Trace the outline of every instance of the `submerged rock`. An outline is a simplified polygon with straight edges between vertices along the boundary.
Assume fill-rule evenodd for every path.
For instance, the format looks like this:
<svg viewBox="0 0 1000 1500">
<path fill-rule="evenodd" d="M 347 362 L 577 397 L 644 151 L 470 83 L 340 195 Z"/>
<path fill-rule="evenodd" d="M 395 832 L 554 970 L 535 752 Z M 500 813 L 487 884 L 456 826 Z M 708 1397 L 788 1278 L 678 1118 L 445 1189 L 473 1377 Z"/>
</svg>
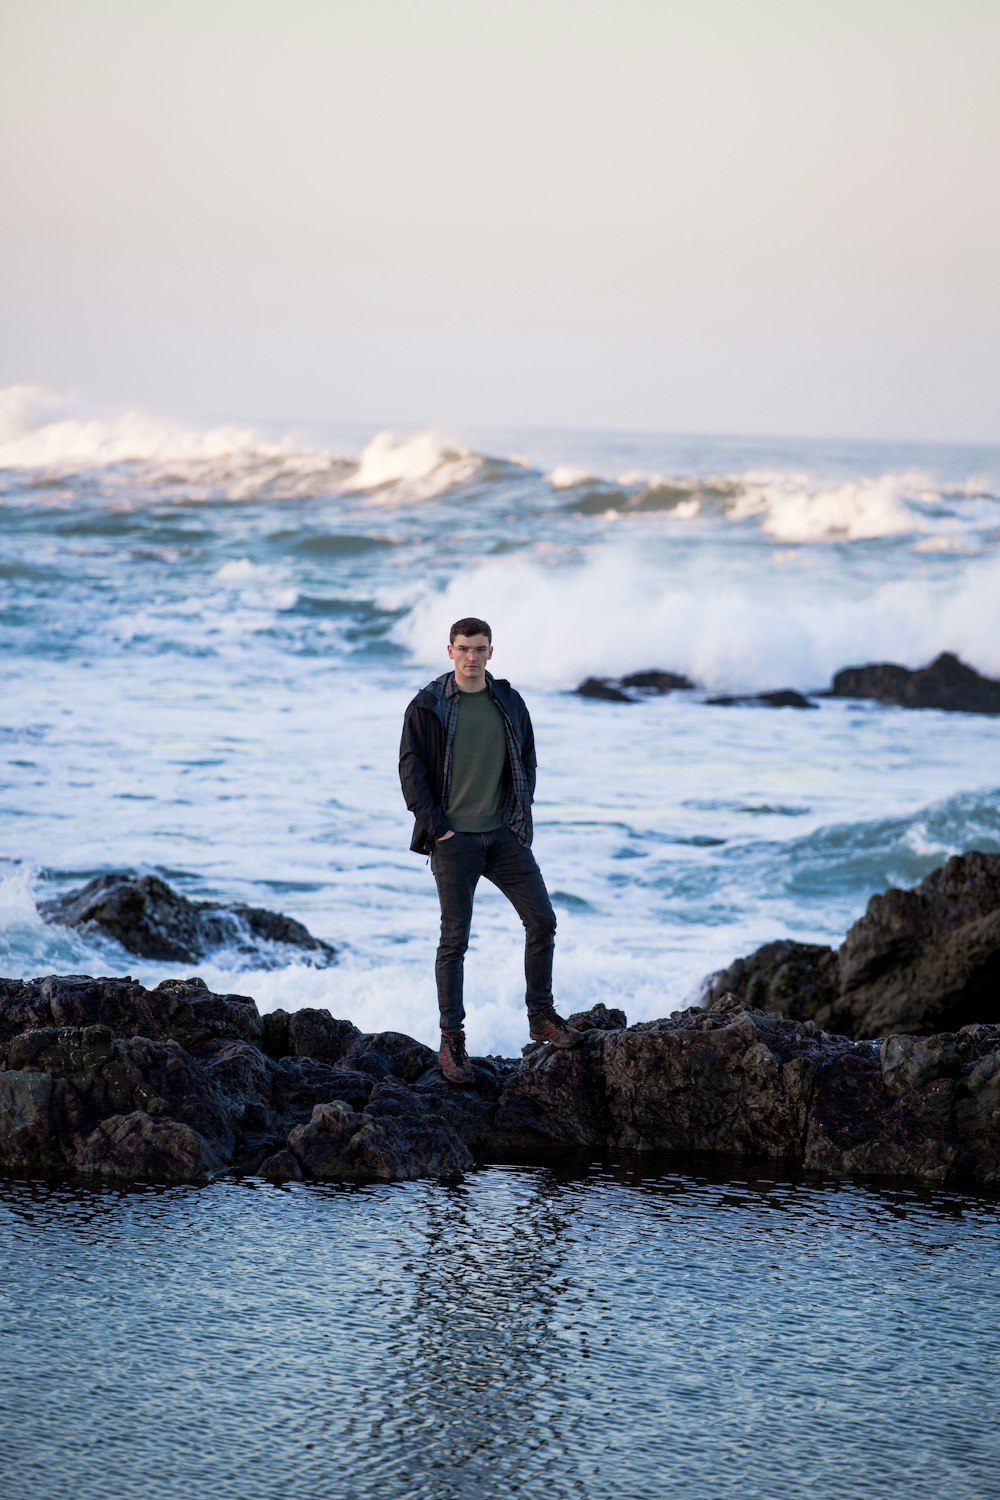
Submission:
<svg viewBox="0 0 1000 1500">
<path fill-rule="evenodd" d="M 924 668 L 911 670 L 894 663 L 879 663 L 845 668 L 835 675 L 828 697 L 871 699 L 908 708 L 935 708 L 940 710 L 1000 715 L 1000 680 L 986 678 L 951 653 L 946 651 Z"/>
<path fill-rule="evenodd" d="M 713 706 L 765 706 L 777 708 L 815 709 L 819 707 L 796 689 L 783 689 L 743 695 L 719 695 L 707 698 L 704 702 Z"/>
<path fill-rule="evenodd" d="M 267 960 L 260 950 L 260 943 L 298 948 L 323 965 L 334 962 L 335 948 L 313 937 L 302 923 L 283 915 L 241 903 L 191 902 L 158 877 L 119 872 L 96 877 L 80 889 L 39 904 L 39 911 L 48 921 L 77 929 L 83 933 L 98 932 L 116 939 L 127 950 L 139 956 L 160 961 L 195 962 L 225 945 Z"/>
<path fill-rule="evenodd" d="M 833 1173 L 881 1173 L 987 1184 L 1000 1182 L 1000 1026 L 974 1025 L 931 1038 L 893 1035 L 877 1046 L 823 1033 L 814 1023 L 766 1014 L 729 995 L 711 1010 L 695 1009 L 628 1028 L 624 1014 L 600 1005 L 574 1018 L 584 1035 L 570 1051 L 531 1045 L 521 1061 L 477 1057 L 474 1086 L 457 1090 L 443 1080 L 428 1049 L 397 1032 L 366 1036 L 348 1024 L 314 1011 L 297 1036 L 292 1020 L 266 1028 L 251 1001 L 212 995 L 187 980 L 149 992 L 130 981 L 76 977 L 0 983 L 0 1166 L 21 1173 L 51 1172 L 129 1180 L 199 1181 L 226 1170 L 252 1171 L 277 1179 L 380 1181 L 460 1174 L 478 1161 L 515 1159 L 527 1151 L 550 1159 L 567 1150 L 721 1152 L 773 1158 Z M 288 1050 L 314 1036 L 332 1061 Z"/>
<path fill-rule="evenodd" d="M 972 852 L 951 858 L 913 890 L 892 889 L 871 898 L 864 916 L 851 928 L 839 950 L 789 941 L 769 943 L 711 978 L 705 997 L 710 1006 L 730 991 L 738 992 L 748 1003 L 772 1013 L 813 1020 L 822 1027 L 852 1037 L 880 1037 L 892 1032 L 923 1034 L 975 1024 L 1000 1022 L 1000 855 Z"/>
</svg>

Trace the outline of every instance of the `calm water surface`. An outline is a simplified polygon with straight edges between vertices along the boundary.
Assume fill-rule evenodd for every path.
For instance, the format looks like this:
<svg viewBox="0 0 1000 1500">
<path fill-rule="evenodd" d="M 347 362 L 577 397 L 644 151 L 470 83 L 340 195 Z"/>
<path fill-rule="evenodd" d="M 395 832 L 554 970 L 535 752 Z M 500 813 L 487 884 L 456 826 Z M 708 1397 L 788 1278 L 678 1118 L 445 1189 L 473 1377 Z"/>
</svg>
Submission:
<svg viewBox="0 0 1000 1500">
<path fill-rule="evenodd" d="M 742 1500 L 876 1496 L 961 1500 L 1000 1494 L 997 1414 L 999 1233 L 996 1201 L 927 1190 L 655 1168 L 489 1168 L 452 1185 L 433 1182 L 359 1188 L 224 1181 L 207 1188 L 86 1189 L 5 1180 L 0 1184 L 1 1324 L 5 1361 L 3 1493 L 7 1500 L 166 1500 L 171 1497 L 490 1500 L 494 1497 L 738 1497 Z"/>
</svg>

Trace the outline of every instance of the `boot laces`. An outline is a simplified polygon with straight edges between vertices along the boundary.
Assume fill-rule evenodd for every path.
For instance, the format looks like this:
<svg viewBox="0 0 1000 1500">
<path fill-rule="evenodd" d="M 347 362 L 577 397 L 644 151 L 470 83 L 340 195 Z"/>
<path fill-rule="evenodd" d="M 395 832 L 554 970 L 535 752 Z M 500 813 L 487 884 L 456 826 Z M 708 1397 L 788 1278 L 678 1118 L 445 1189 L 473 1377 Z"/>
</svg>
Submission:
<svg viewBox="0 0 1000 1500">
<path fill-rule="evenodd" d="M 464 1032 L 445 1032 L 443 1034 L 446 1040 L 449 1052 L 453 1062 L 458 1065 L 464 1064 L 467 1060 L 467 1055 Z"/>
</svg>

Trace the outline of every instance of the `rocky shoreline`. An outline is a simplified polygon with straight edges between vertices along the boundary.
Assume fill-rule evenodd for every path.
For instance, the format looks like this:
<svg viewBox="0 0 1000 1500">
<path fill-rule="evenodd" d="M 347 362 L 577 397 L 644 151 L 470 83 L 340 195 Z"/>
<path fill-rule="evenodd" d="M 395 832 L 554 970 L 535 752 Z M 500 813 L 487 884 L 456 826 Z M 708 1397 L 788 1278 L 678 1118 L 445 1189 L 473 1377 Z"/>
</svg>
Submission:
<svg viewBox="0 0 1000 1500">
<path fill-rule="evenodd" d="M 836 698 L 874 701 L 890 706 L 992 715 L 1000 714 L 1000 680 L 987 678 L 949 652 L 943 652 L 924 668 L 910 669 L 895 663 L 874 663 L 844 668 L 835 674 L 829 689 L 802 691 L 789 687 L 762 692 L 745 692 L 705 697 L 702 701 L 711 706 L 762 706 L 774 708 L 808 709 L 817 707 L 814 698 Z M 679 691 L 695 691 L 698 685 L 682 675 L 659 669 L 634 672 L 620 678 L 587 676 L 574 690 L 577 695 L 597 700 L 621 703 L 637 703 L 648 697 Z"/>
<path fill-rule="evenodd" d="M 0 1167 L 19 1175 L 56 1174 L 94 1180 L 202 1181 L 232 1171 L 272 1178 L 356 1182 L 454 1176 L 483 1163 L 583 1148 L 596 1154 L 625 1151 L 715 1152 L 770 1159 L 834 1175 L 888 1174 L 944 1183 L 997 1184 L 1000 1174 L 1000 1026 L 977 1024 L 932 1037 L 890 1036 L 876 1043 L 825 1034 L 814 1023 L 767 1015 L 733 996 L 629 1028 L 623 1015 L 602 1008 L 573 1018 L 586 1034 L 571 1052 L 530 1045 L 521 1059 L 476 1058 L 474 1087 L 459 1090 L 443 1081 L 430 1049 L 398 1032 L 367 1034 L 319 1009 L 261 1016 L 251 998 L 212 994 L 196 979 L 167 981 L 151 991 L 129 980 L 67 976 L 28 981 L 0 980 Z"/>
<path fill-rule="evenodd" d="M 260 1013 L 250 997 L 212 994 L 199 978 L 166 980 L 151 991 L 130 979 L 59 976 L 30 980 L 0 979 L 0 1168 L 22 1175 L 53 1173 L 91 1179 L 203 1181 L 230 1171 L 282 1180 L 382 1181 L 461 1174 L 480 1163 L 585 1149 L 598 1155 L 625 1151 L 712 1152 L 767 1158 L 835 1175 L 880 1174 L 987 1185 L 1000 1183 L 1000 853 L 956 855 L 915 889 L 876 894 L 839 949 L 785 941 L 766 945 L 710 979 L 702 1005 L 629 1027 L 624 1012 L 599 1006 L 570 1018 L 584 1037 L 571 1052 L 532 1043 L 519 1059 L 475 1058 L 472 1088 L 446 1084 L 430 1048 L 397 1031 L 369 1034 L 321 1009 Z M 191 903 L 142 905 L 147 888 L 121 886 L 129 912 L 192 915 Z"/>
</svg>

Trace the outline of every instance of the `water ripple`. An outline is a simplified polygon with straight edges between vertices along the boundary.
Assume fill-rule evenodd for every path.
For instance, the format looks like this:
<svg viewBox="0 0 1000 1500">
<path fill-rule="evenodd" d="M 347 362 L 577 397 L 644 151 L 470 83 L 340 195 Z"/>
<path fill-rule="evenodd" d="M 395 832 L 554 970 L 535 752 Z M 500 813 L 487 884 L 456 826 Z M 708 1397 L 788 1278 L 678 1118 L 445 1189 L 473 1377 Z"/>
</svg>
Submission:
<svg viewBox="0 0 1000 1500">
<path fill-rule="evenodd" d="M 650 1168 L 599 1166 L 562 1172 L 536 1166 L 487 1169 L 457 1184 L 418 1183 L 367 1188 L 222 1182 L 208 1189 L 81 1189 L 11 1181 L 0 1183 L 0 1222 L 8 1255 L 0 1317 L 7 1363 L 5 1493 L 12 1500 L 116 1500 L 197 1495 L 260 1500 L 294 1495 L 456 1500 L 508 1497 L 761 1497 L 979 1497 L 988 1492 L 1000 1448 L 993 1419 L 999 1232 L 994 1202 L 951 1193 Z"/>
</svg>

